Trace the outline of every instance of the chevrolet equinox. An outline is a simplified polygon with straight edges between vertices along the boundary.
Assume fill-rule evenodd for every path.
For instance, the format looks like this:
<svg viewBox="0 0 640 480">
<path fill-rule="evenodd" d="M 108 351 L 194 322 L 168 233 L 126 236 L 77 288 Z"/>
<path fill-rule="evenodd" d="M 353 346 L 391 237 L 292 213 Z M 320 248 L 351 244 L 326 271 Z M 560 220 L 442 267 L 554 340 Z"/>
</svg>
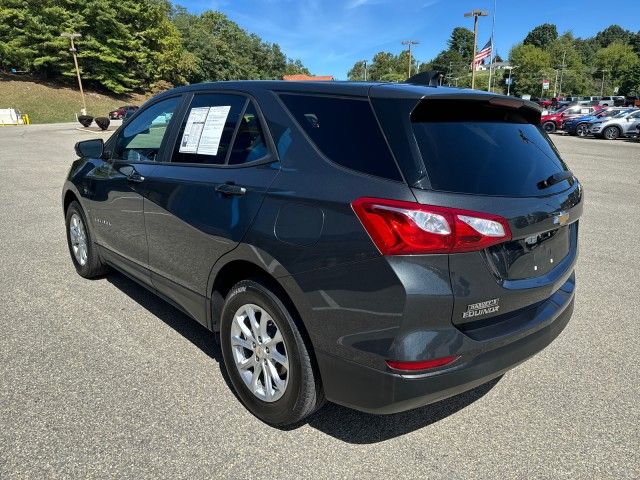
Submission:
<svg viewBox="0 0 640 480">
<path fill-rule="evenodd" d="M 92 279 L 112 267 L 149 289 L 218 335 L 230 382 L 246 408 L 263 421 L 278 427 L 302 421 L 327 400 L 367 412 L 389 414 L 432 403 L 488 382 L 546 347 L 564 328 L 573 312 L 579 219 L 583 206 L 583 189 L 540 126 L 540 107 L 528 101 L 477 91 L 407 84 L 325 82 L 238 81 L 192 85 L 167 91 L 149 100 L 107 140 L 80 141 L 62 193 L 68 244 L 73 263 L 80 276 Z"/>
</svg>

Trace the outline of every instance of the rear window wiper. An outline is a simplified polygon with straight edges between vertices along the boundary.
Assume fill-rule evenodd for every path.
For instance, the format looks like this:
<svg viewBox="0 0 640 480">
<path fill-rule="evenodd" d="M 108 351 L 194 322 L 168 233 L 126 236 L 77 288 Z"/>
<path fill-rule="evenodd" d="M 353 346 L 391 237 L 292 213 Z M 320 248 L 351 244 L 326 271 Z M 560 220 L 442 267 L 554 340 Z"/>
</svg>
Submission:
<svg viewBox="0 0 640 480">
<path fill-rule="evenodd" d="M 558 172 L 548 177 L 548 178 L 537 183 L 537 187 L 540 189 L 544 189 L 551 186 L 566 180 L 574 179 L 574 175 L 571 171 L 567 170 L 567 171 Z"/>
</svg>

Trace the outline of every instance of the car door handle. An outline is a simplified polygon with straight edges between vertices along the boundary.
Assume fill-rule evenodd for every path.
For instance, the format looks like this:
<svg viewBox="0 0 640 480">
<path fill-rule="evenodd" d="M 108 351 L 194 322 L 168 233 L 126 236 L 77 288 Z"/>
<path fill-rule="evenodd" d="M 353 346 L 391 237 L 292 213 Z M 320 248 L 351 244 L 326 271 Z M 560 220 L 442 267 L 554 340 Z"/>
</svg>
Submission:
<svg viewBox="0 0 640 480">
<path fill-rule="evenodd" d="M 135 171 L 129 175 L 127 176 L 127 180 L 131 182 L 137 183 L 141 183 L 145 181 L 145 177 L 140 174 L 139 172 Z"/>
<path fill-rule="evenodd" d="M 222 193 L 224 195 L 244 195 L 246 192 L 246 188 L 234 184 L 228 183 L 224 183 L 226 184 L 221 184 L 215 187 L 216 192 Z"/>
</svg>

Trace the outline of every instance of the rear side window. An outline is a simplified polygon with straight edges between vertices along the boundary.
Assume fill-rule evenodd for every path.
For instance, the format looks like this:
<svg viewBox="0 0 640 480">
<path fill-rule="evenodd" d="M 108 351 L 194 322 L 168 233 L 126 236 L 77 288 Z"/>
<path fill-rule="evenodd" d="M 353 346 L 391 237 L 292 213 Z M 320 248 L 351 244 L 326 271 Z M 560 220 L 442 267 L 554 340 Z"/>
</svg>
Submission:
<svg viewBox="0 0 640 480">
<path fill-rule="evenodd" d="M 565 190 L 569 185 L 568 181 L 561 182 L 541 190 L 537 184 L 554 174 L 568 169 L 551 142 L 538 126 L 530 123 L 513 111 L 496 109 L 483 111 L 482 107 L 448 105 L 446 112 L 438 112 L 437 105 L 431 111 L 427 104 L 412 115 L 412 128 L 433 190 L 461 193 L 517 197 L 546 195 Z"/>
<path fill-rule="evenodd" d="M 229 150 L 238 121 L 247 101 L 244 96 L 218 93 L 204 93 L 194 95 L 189 108 L 180 128 L 171 162 L 182 163 L 209 164 L 224 164 Z"/>
<path fill-rule="evenodd" d="M 265 137 L 254 103 L 250 101 L 241 117 L 241 118 L 229 158 L 229 165 L 238 165 L 253 162 L 264 158 L 268 153 L 268 151 Z"/>
<path fill-rule="evenodd" d="M 332 161 L 350 169 L 364 173 L 393 180 L 401 181 L 402 179 L 376 120 L 368 99 L 342 98 L 314 95 L 281 94 L 280 97 L 297 122 L 311 139 L 321 152 Z"/>
</svg>

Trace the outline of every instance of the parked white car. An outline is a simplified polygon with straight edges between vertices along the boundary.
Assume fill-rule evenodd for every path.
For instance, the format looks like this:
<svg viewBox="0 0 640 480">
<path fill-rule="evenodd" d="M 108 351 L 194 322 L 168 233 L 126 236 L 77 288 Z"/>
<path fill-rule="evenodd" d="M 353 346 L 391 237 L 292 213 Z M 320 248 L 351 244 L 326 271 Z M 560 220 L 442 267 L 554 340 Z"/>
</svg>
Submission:
<svg viewBox="0 0 640 480">
<path fill-rule="evenodd" d="M 599 105 L 604 106 L 623 106 L 625 101 L 625 97 L 623 96 L 603 96 L 599 101 Z"/>
</svg>

